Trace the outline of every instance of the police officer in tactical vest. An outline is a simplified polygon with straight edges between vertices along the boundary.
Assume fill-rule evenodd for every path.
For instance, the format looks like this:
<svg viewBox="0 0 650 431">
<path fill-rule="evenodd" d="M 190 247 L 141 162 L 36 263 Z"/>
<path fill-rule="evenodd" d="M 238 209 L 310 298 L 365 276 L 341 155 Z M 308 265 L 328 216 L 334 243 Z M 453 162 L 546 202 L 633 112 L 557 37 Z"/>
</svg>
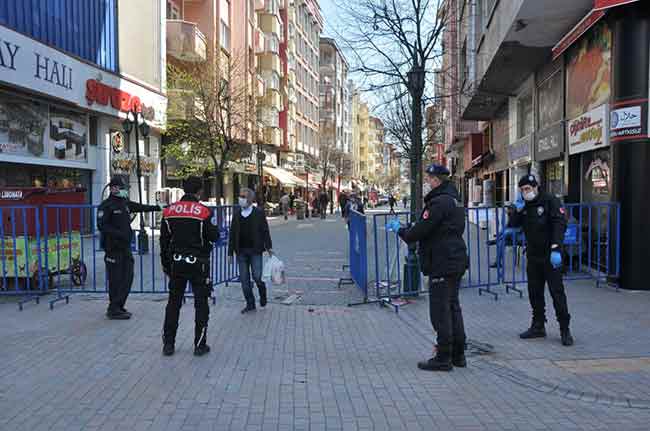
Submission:
<svg viewBox="0 0 650 431">
<path fill-rule="evenodd" d="M 429 276 L 430 319 L 437 334 L 437 347 L 435 357 L 417 364 L 420 369 L 434 371 L 451 371 L 453 366 L 466 367 L 465 350 L 466 338 L 462 313 L 459 298 L 459 287 L 461 279 L 468 266 L 468 257 L 463 235 L 465 227 L 465 212 L 459 200 L 459 193 L 449 179 L 450 173 L 446 167 L 432 163 L 426 170 L 427 176 L 426 180 L 431 189 L 424 198 L 425 207 L 417 223 L 410 228 L 400 228 L 397 233 L 407 243 L 418 242 L 418 255 L 422 273 Z"/>
<path fill-rule="evenodd" d="M 520 195 L 514 203 L 515 210 L 510 213 L 509 227 L 523 227 L 527 245 L 527 269 L 529 298 L 533 314 L 531 327 L 520 335 L 521 339 L 542 338 L 546 336 L 545 325 L 545 283 L 549 288 L 561 333 L 561 343 L 569 347 L 574 341 L 569 328 L 570 319 L 562 276 L 562 245 L 567 223 L 565 212 L 560 201 L 555 196 L 540 190 L 536 178 L 532 175 L 526 175 L 519 180 Z"/>
<path fill-rule="evenodd" d="M 143 205 L 129 200 L 129 188 L 121 176 L 114 176 L 109 183 L 110 191 L 110 196 L 99 205 L 97 213 L 97 227 L 101 234 L 100 243 L 105 252 L 105 262 L 108 280 L 109 298 L 109 304 L 106 316 L 110 319 L 124 320 L 130 319 L 131 315 L 125 308 L 125 304 L 131 289 L 134 276 L 134 260 L 131 250 L 131 245 L 134 235 L 131 226 L 131 213 L 159 211 L 161 207 L 157 205 Z"/>
<path fill-rule="evenodd" d="M 206 341 L 209 312 L 208 300 L 213 287 L 209 277 L 210 255 L 213 245 L 219 238 L 219 231 L 212 211 L 199 202 L 203 181 L 197 177 L 190 177 L 184 183 L 183 187 L 185 194 L 181 200 L 164 209 L 160 237 L 162 266 L 166 274 L 170 277 L 169 286 L 169 298 L 166 308 L 163 332 L 163 354 L 168 357 L 174 354 L 179 315 L 187 284 L 191 284 L 194 299 L 195 315 L 194 355 L 201 356 L 211 351 Z"/>
</svg>

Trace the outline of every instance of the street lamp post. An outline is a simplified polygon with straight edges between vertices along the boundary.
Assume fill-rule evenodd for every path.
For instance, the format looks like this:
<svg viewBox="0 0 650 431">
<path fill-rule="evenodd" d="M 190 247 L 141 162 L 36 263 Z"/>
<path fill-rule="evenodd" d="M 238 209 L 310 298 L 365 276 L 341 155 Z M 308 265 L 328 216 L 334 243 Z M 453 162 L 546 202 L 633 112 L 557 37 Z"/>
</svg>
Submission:
<svg viewBox="0 0 650 431">
<path fill-rule="evenodd" d="M 136 172 L 138 188 L 138 194 L 139 204 L 143 205 L 142 196 L 142 188 L 141 184 L 142 180 L 142 174 L 140 157 L 139 142 L 140 132 L 144 138 L 147 138 L 150 132 L 150 128 L 141 113 L 135 110 L 132 110 L 127 113 L 127 117 L 123 122 L 123 128 L 127 136 L 127 140 L 130 141 L 130 134 L 133 129 L 135 132 L 136 154 Z M 149 252 L 148 236 L 144 224 L 144 217 L 140 213 L 140 227 L 138 235 L 138 249 L 140 253 L 145 254 Z"/>
</svg>

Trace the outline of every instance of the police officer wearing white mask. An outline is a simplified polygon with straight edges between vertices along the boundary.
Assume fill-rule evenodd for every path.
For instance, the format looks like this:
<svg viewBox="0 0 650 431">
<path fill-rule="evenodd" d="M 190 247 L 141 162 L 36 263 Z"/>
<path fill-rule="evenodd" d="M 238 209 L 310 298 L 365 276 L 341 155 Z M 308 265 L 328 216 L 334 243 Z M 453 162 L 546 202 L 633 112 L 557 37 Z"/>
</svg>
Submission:
<svg viewBox="0 0 650 431">
<path fill-rule="evenodd" d="M 570 318 L 565 291 L 562 279 L 562 245 L 567 223 L 564 209 L 559 199 L 552 195 L 540 190 L 536 178 L 530 174 L 521 178 L 519 182 L 520 195 L 514 204 L 515 210 L 510 214 L 509 227 L 523 227 L 527 245 L 527 269 L 529 298 L 533 314 L 532 323 L 529 329 L 519 335 L 521 339 L 546 338 L 545 321 L 546 323 L 544 287 L 548 284 L 561 333 L 561 343 L 566 346 L 571 346 L 574 341 L 569 328 Z"/>
</svg>

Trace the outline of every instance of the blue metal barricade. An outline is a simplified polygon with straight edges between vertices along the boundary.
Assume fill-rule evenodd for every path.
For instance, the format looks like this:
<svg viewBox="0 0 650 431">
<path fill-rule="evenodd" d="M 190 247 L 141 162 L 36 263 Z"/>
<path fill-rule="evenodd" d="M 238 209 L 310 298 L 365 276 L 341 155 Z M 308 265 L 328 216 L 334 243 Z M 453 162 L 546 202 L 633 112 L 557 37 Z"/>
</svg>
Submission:
<svg viewBox="0 0 650 431">
<path fill-rule="evenodd" d="M 18 303 L 21 311 L 25 303 L 33 300 L 38 303 L 40 296 L 47 291 L 43 280 L 42 259 L 41 227 L 37 206 L 0 206 L 0 266 L 1 272 L 0 295 L 6 295 L 22 297 Z"/>
<path fill-rule="evenodd" d="M 521 228 L 509 228 L 506 208 L 496 207 L 466 208 L 466 226 L 464 236 L 468 250 L 469 266 L 460 285 L 465 288 L 477 288 L 479 294 L 487 293 L 498 299 L 498 289 L 504 286 L 506 294 L 512 291 L 523 297 L 522 285 L 527 285 L 526 258 L 526 240 Z M 620 203 L 583 203 L 566 205 L 563 209 L 568 221 L 564 239 L 565 261 L 565 280 L 594 280 L 598 287 L 603 280 L 616 281 L 620 275 Z M 406 245 L 394 234 L 384 228 L 390 219 L 398 217 L 403 224 L 409 221 L 408 213 L 373 215 L 371 260 L 370 265 L 374 272 L 375 293 L 378 299 L 403 296 L 401 270 L 407 250 Z"/>
<path fill-rule="evenodd" d="M 56 205 L 0 207 L 0 266 L 1 272 L 0 295 L 15 295 L 25 297 L 19 303 L 20 309 L 25 301 L 34 299 L 38 302 L 39 294 L 56 293 L 50 301 L 50 309 L 57 301 L 68 300 L 71 293 L 108 293 L 107 276 L 104 261 L 104 252 L 100 246 L 100 236 L 96 227 L 97 205 Z M 136 249 L 134 255 L 134 278 L 131 293 L 159 294 L 168 292 L 168 280 L 162 269 L 160 262 L 159 233 L 155 213 L 144 213 L 149 254 Z M 210 259 L 210 277 L 214 286 L 237 280 L 239 275 L 235 260 L 227 256 L 228 240 L 233 211 L 231 205 L 211 208 L 214 213 L 212 221 L 220 228 L 220 240 L 214 244 Z"/>
<path fill-rule="evenodd" d="M 364 303 L 368 301 L 368 249 L 367 240 L 366 219 L 365 215 L 355 211 L 350 211 L 348 228 L 349 264 L 349 268 L 352 282 L 362 291 Z"/>
</svg>

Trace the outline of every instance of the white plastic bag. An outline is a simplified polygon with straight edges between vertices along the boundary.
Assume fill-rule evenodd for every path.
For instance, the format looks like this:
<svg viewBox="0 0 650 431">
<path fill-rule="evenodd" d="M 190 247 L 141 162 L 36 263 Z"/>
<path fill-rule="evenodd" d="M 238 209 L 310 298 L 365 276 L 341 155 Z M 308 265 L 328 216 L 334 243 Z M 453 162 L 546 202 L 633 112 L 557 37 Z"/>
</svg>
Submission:
<svg viewBox="0 0 650 431">
<path fill-rule="evenodd" d="M 263 279 L 270 275 L 271 284 L 278 285 L 282 285 L 286 283 L 285 269 L 284 264 L 277 256 L 273 255 L 268 259 L 265 265 L 263 272 Z"/>
</svg>

